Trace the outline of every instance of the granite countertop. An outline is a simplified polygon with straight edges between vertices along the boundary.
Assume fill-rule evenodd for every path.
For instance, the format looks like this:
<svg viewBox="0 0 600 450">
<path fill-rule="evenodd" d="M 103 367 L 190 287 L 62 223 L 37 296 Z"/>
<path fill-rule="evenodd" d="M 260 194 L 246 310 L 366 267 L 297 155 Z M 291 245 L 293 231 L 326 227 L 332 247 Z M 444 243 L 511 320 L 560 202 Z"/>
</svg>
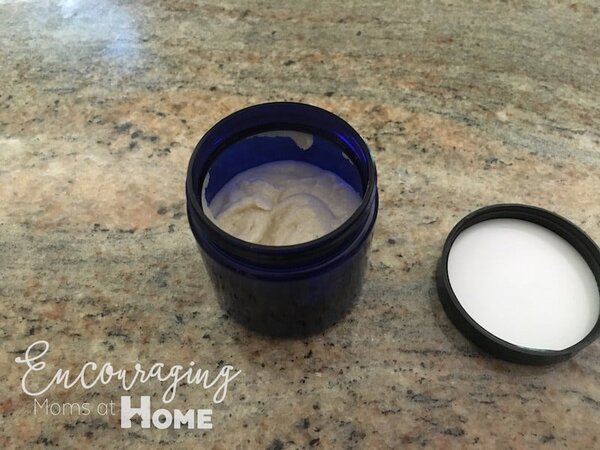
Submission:
<svg viewBox="0 0 600 450">
<path fill-rule="evenodd" d="M 600 242 L 600 10 L 595 1 L 377 2 L 240 2 L 143 1 L 139 2 L 1 0 L 0 5 L 0 301 L 0 374 L 0 447 L 90 447 L 243 449 L 451 447 L 498 448 L 597 448 L 600 444 L 600 342 L 595 342 L 566 363 L 542 368 L 520 366 L 492 359 L 466 340 L 448 321 L 437 298 L 433 273 L 445 236 L 460 217 L 481 206 L 499 202 L 522 202 L 547 208 L 567 216 Z M 345 117 L 370 144 L 379 169 L 380 207 L 363 295 L 346 319 L 319 335 L 301 340 L 271 340 L 243 329 L 219 309 L 185 216 L 184 183 L 188 159 L 197 141 L 216 120 L 244 106 L 268 100 L 296 100 L 318 105 Z M 115 367 L 185 364 L 191 361 L 214 372 L 227 363 L 241 371 L 221 404 L 211 404 L 212 391 L 182 385 L 169 408 L 213 408 L 213 430 L 120 428 L 119 414 L 34 414 L 34 400 L 20 390 L 25 367 L 15 362 L 33 341 L 48 341 L 47 368 L 78 370 L 86 361 L 111 362 Z M 126 393 L 114 384 L 90 388 L 54 389 L 42 397 L 58 404 L 116 402 Z M 150 382 L 131 391 L 135 403 L 144 394 L 159 402 L 165 386 Z"/>
</svg>

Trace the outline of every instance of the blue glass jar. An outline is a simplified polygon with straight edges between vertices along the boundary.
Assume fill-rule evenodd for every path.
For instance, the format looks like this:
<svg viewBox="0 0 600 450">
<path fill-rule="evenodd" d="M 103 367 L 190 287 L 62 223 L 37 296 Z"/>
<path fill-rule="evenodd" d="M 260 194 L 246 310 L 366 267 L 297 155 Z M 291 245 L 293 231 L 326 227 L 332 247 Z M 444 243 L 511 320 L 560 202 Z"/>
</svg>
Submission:
<svg viewBox="0 0 600 450">
<path fill-rule="evenodd" d="M 249 328 L 269 335 L 286 336 L 300 336 L 320 331 L 342 317 L 360 293 L 366 267 L 368 249 L 378 209 L 376 169 L 366 143 L 350 125 L 336 115 L 314 106 L 288 101 L 255 105 L 234 113 L 214 125 L 198 143 L 190 159 L 186 184 L 187 211 L 189 223 L 222 307 L 234 318 Z M 331 232 L 312 241 L 289 246 L 266 246 L 241 240 L 223 231 L 211 221 L 205 210 L 217 192 L 234 176 L 255 166 L 279 160 L 296 160 L 312 164 L 336 174 L 343 179 L 361 195 L 363 201 L 348 220 Z M 304 149 L 295 136 L 308 138 L 310 147 Z"/>
</svg>

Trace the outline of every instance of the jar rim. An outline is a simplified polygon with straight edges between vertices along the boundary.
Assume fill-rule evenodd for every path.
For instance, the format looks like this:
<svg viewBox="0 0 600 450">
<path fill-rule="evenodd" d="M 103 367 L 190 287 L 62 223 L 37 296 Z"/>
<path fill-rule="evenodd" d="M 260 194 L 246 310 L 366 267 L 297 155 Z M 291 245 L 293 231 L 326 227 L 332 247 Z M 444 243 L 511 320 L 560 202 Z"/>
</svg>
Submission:
<svg viewBox="0 0 600 450">
<path fill-rule="evenodd" d="M 367 144 L 350 124 L 337 115 L 317 106 L 298 102 L 268 102 L 248 106 L 229 115 L 220 120 L 207 131 L 196 146 L 190 158 L 187 174 L 186 185 L 186 193 L 188 204 L 188 216 L 191 211 L 199 221 L 205 232 L 222 243 L 226 244 L 229 249 L 250 250 L 255 254 L 267 258 L 285 255 L 286 258 L 311 253 L 318 249 L 323 251 L 331 247 L 337 248 L 340 239 L 352 235 L 353 225 L 363 217 L 373 198 L 376 193 L 376 168 Z M 350 217 L 333 230 L 315 239 L 295 244 L 278 246 L 252 243 L 238 238 L 224 231 L 208 218 L 202 207 L 201 200 L 201 189 L 209 167 L 203 168 L 198 179 L 199 183 L 195 183 L 196 160 L 202 151 L 206 151 L 208 137 L 216 133 L 241 116 L 272 107 L 293 109 L 297 112 L 314 113 L 327 116 L 331 120 L 335 121 L 339 128 L 336 134 L 349 147 L 353 147 L 347 138 L 351 138 L 357 145 L 361 152 L 366 164 L 366 183 L 360 204 Z M 209 149 L 216 151 L 215 158 L 233 142 L 229 141 L 220 143 L 217 149 Z M 251 127 L 241 128 L 235 132 L 236 141 L 243 138 L 243 134 L 251 131 Z M 316 131 L 320 129 L 316 124 L 309 127 Z M 298 123 L 301 129 L 307 127 L 306 123 Z M 265 128 L 276 130 L 266 123 Z"/>
</svg>

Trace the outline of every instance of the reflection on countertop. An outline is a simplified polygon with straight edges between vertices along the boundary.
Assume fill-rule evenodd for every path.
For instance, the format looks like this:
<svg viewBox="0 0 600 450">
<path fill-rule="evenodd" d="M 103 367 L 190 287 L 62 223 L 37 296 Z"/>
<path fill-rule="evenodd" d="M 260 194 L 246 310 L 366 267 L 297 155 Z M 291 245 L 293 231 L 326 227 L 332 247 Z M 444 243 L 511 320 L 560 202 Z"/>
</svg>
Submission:
<svg viewBox="0 0 600 450">
<path fill-rule="evenodd" d="M 488 357 L 463 338 L 445 316 L 436 296 L 433 274 L 445 235 L 461 216 L 481 206 L 499 202 L 521 202 L 545 207 L 567 216 L 600 242 L 600 35 L 600 11 L 596 1 L 493 2 L 380 2 L 360 4 L 344 2 L 226 2 L 72 0 L 68 1 L 0 0 L 0 216 L 1 320 L 0 447 L 7 448 L 41 445 L 64 447 L 170 447 L 295 449 L 300 448 L 395 448 L 409 446 L 473 448 L 598 447 L 600 415 L 600 341 L 593 344 L 565 364 L 542 368 L 516 366 Z M 270 340 L 242 329 L 219 309 L 186 221 L 183 187 L 188 158 L 199 137 L 218 119 L 244 106 L 268 100 L 293 100 L 317 104 L 346 118 L 370 144 L 379 169 L 380 209 L 363 296 L 346 319 L 322 334 L 302 340 Z M 227 362 L 241 371 L 223 403 L 214 405 L 213 430 L 120 429 L 119 416 L 33 414 L 33 401 L 19 390 L 24 368 L 13 362 L 33 341 L 49 341 L 48 366 L 77 369 L 87 361 L 110 362 L 117 366 L 196 363 L 213 371 Z M 112 385 L 50 391 L 50 402 L 117 402 L 124 391 Z M 211 407 L 211 394 L 191 386 L 180 386 L 172 407 L 181 409 Z M 161 385 L 149 382 L 131 395 L 162 395 Z"/>
</svg>

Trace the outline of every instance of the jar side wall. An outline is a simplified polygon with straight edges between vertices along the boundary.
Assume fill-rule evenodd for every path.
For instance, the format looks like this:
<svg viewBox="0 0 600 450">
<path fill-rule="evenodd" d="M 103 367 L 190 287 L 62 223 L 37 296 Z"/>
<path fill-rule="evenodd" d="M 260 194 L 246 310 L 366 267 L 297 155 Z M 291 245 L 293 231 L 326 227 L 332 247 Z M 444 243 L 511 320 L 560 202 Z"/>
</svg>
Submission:
<svg viewBox="0 0 600 450">
<path fill-rule="evenodd" d="M 220 264 L 201 248 L 201 253 L 221 306 L 226 311 L 237 321 L 248 328 L 266 335 L 296 337 L 309 335 L 320 331 L 332 325 L 345 316 L 361 292 L 368 259 L 368 251 L 372 235 L 372 231 L 352 257 L 320 274 L 287 281 L 276 281 L 251 277 Z"/>
</svg>

